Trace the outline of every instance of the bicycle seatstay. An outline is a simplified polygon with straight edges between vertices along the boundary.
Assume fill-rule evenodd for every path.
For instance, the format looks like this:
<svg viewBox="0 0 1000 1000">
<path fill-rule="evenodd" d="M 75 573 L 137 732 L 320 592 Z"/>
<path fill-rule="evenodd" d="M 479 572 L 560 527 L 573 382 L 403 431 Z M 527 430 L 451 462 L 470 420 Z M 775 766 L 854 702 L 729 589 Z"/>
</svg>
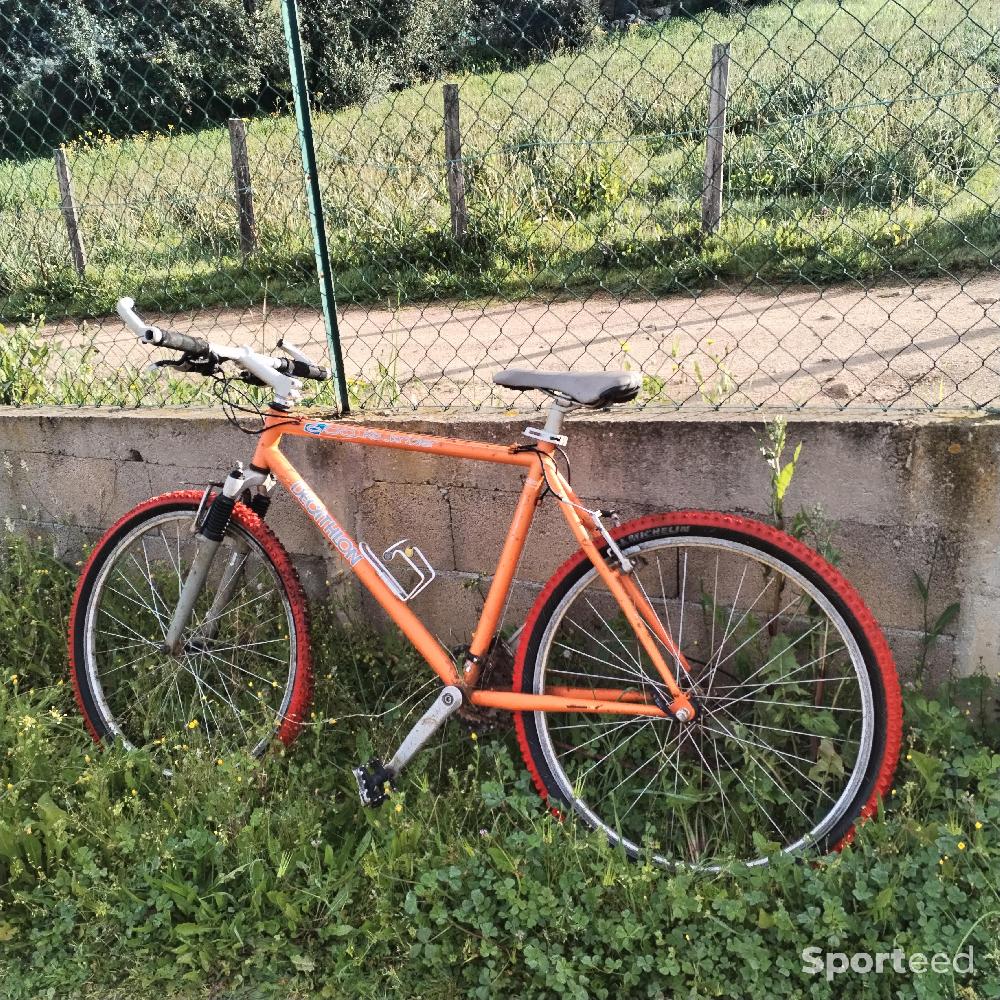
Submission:
<svg viewBox="0 0 1000 1000">
<path fill-rule="evenodd" d="M 619 690 L 556 689 L 544 695 L 476 690 L 479 660 L 486 654 L 498 626 L 541 494 L 546 485 L 555 493 L 571 530 L 610 588 L 665 681 L 672 698 L 671 711 L 687 702 L 653 640 L 658 624 L 651 627 L 644 622 L 645 610 L 633 601 L 619 574 L 602 557 L 593 538 L 600 528 L 556 469 L 552 457 L 554 445 L 543 441 L 530 448 L 492 444 L 442 436 L 393 431 L 340 422 L 318 421 L 271 409 L 252 461 L 253 471 L 270 471 L 288 492 L 446 685 L 460 686 L 474 704 L 517 711 L 553 710 L 667 716 L 662 707 L 644 699 L 636 701 Z M 362 554 L 356 541 L 334 517 L 279 448 L 284 435 L 388 448 L 522 467 L 527 473 L 512 521 L 461 676 L 451 656 L 407 604 L 396 595 Z"/>
</svg>

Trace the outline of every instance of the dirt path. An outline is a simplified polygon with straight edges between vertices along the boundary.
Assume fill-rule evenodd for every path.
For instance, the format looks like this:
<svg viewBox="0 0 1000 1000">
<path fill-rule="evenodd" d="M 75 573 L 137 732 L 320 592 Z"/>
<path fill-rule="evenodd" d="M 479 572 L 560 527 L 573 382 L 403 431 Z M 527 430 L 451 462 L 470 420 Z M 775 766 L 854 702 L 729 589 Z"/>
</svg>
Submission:
<svg viewBox="0 0 1000 1000">
<path fill-rule="evenodd" d="M 915 408 L 1000 405 L 1000 271 L 964 281 L 940 280 L 877 287 L 787 288 L 773 291 L 717 291 L 645 301 L 622 301 L 603 295 L 546 302 L 411 305 L 397 310 L 346 306 L 339 317 L 347 374 L 385 405 L 438 406 L 464 402 L 507 404 L 511 394 L 494 394 L 491 373 L 508 366 L 582 370 L 630 365 L 648 375 L 647 391 L 672 402 L 702 403 L 724 399 L 734 405 L 819 406 L 854 404 Z M 319 355 L 325 348 L 323 325 L 317 312 L 301 309 L 272 310 L 264 325 L 259 311 L 222 309 L 164 317 L 150 313 L 149 320 L 222 342 L 261 344 L 271 349 L 281 335 Z M 46 327 L 46 335 L 98 346 L 107 364 L 144 364 L 146 353 L 113 317 L 81 323 L 63 323 Z"/>
</svg>

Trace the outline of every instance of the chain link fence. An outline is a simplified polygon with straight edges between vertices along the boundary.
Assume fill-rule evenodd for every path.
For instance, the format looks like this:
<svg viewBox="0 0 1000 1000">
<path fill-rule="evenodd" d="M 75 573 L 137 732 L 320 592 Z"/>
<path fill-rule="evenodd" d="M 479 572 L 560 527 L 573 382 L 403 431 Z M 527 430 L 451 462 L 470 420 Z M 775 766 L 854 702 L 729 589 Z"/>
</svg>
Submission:
<svg viewBox="0 0 1000 1000">
<path fill-rule="evenodd" d="M 340 344 L 351 409 L 510 407 L 529 404 L 492 386 L 492 372 L 510 366 L 576 370 L 641 369 L 643 406 L 786 410 L 806 407 L 911 410 L 996 407 L 1000 388 L 1000 4 L 982 0 L 649 4 L 635 0 L 519 0 L 501 7 L 476 0 L 300 0 L 299 8 Z M 129 295 L 154 322 L 223 342 L 249 342 L 271 349 L 282 335 L 317 356 L 329 350 L 279 8 L 269 0 L 156 3 L 0 2 L 0 404 L 212 402 L 205 386 L 143 374 L 149 356 L 110 315 L 117 296 Z"/>
</svg>

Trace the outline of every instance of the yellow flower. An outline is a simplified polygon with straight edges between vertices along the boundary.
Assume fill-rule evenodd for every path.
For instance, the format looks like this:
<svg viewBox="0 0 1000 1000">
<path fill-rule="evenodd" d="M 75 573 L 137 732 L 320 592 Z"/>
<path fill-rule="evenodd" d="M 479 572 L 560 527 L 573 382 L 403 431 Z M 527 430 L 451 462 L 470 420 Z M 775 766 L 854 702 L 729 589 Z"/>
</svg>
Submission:
<svg viewBox="0 0 1000 1000">
<path fill-rule="evenodd" d="M 912 759 L 912 755 L 908 753 L 905 758 L 908 762 L 909 761 Z"/>
<path fill-rule="evenodd" d="M 188 730 L 193 730 L 199 727 L 199 723 L 197 719 L 192 719 L 187 725 Z"/>
<path fill-rule="evenodd" d="M 222 766 L 224 764 L 224 760 L 221 758 L 217 758 L 216 762 L 218 766 Z"/>
<path fill-rule="evenodd" d="M 470 734 L 470 738 L 474 741 L 477 741 L 478 739 L 477 733 L 473 732 Z"/>
<path fill-rule="evenodd" d="M 403 809 L 403 807 L 401 803 L 397 803 L 395 806 L 395 810 L 397 813 L 401 813 Z"/>
<path fill-rule="evenodd" d="M 133 788 L 132 790 L 131 788 L 131 795 L 134 797 L 138 796 L 137 795 L 137 789 Z"/>
<path fill-rule="evenodd" d="M 976 821 L 975 825 L 975 829 L 978 830 L 982 829 L 983 825 L 981 821 Z"/>
<path fill-rule="evenodd" d="M 958 842 L 957 846 L 960 851 L 964 851 L 966 849 L 966 845 L 964 841 L 959 841 L 961 842 Z"/>
<path fill-rule="evenodd" d="M 14 789 L 14 785 L 12 783 L 8 782 L 6 786 L 7 791 L 11 791 Z"/>
<path fill-rule="evenodd" d="M 19 676 L 15 673 L 10 676 L 10 682 L 15 686 L 18 684 Z"/>
</svg>

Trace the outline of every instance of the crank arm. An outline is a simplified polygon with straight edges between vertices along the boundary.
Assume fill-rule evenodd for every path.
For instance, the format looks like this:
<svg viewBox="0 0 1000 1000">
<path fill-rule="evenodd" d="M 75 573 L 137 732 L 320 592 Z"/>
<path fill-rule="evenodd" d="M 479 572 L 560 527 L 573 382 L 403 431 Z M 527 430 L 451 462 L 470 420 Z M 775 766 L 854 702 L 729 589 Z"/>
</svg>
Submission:
<svg viewBox="0 0 1000 1000">
<path fill-rule="evenodd" d="M 438 697 L 416 723 L 388 763 L 386 768 L 396 777 L 410 761 L 423 747 L 447 719 L 458 710 L 463 701 L 461 690 L 454 686 L 447 686 L 441 692 Z"/>
<path fill-rule="evenodd" d="M 387 765 L 383 765 L 380 760 L 374 759 L 352 770 L 357 781 L 359 794 L 362 804 L 366 806 L 378 806 L 387 800 L 387 789 L 404 768 L 451 715 L 462 705 L 463 697 L 460 689 L 454 686 L 447 686 L 440 693 L 437 698 L 413 727 Z"/>
</svg>

